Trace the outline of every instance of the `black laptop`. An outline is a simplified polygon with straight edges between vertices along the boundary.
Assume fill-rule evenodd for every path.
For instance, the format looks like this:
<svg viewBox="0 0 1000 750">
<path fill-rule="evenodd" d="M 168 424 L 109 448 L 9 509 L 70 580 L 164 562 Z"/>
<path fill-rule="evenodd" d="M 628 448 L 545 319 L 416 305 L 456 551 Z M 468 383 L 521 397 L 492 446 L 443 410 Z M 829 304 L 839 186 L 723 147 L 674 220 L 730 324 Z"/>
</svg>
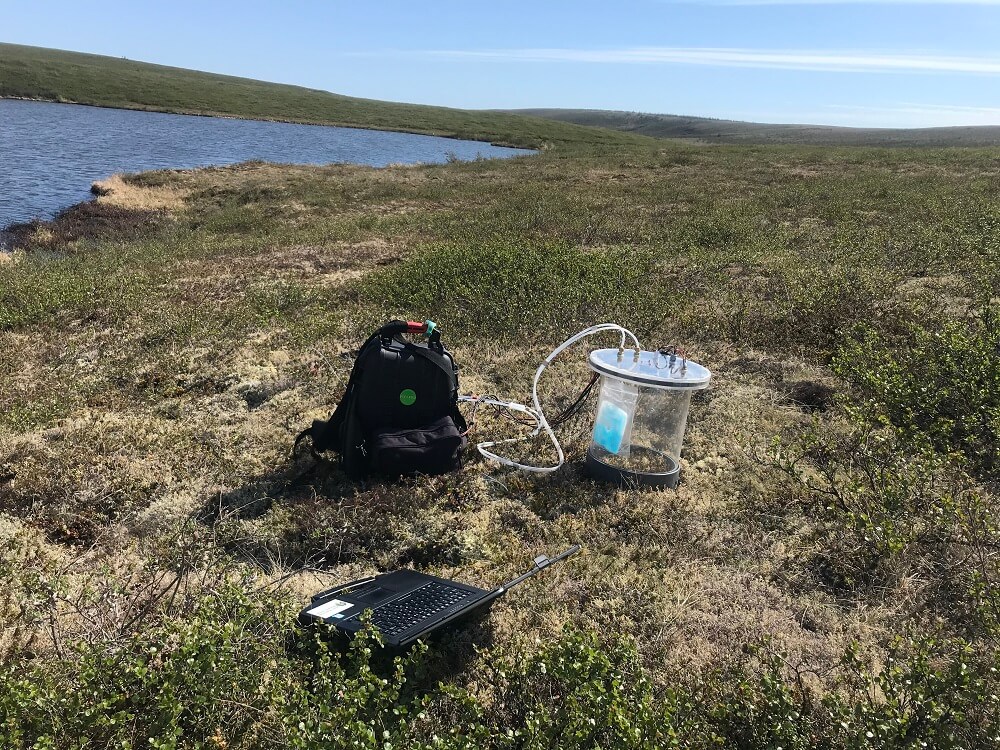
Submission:
<svg viewBox="0 0 1000 750">
<path fill-rule="evenodd" d="M 362 614 L 370 610 L 370 621 L 380 632 L 387 646 L 404 648 L 444 627 L 486 612 L 492 604 L 508 590 L 552 564 L 568 557 L 580 550 L 578 545 L 555 557 L 538 556 L 530 570 L 496 589 L 488 590 L 410 570 L 399 570 L 340 585 L 316 594 L 309 605 L 299 615 L 300 624 L 325 623 L 348 635 L 352 635 L 363 627 Z"/>
</svg>

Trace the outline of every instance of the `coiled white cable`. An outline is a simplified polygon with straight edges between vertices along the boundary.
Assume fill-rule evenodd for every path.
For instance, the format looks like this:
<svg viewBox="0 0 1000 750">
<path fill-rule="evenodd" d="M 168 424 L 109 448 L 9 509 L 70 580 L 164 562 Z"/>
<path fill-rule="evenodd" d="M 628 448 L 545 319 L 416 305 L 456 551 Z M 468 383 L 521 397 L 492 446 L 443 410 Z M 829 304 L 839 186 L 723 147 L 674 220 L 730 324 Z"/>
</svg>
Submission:
<svg viewBox="0 0 1000 750">
<path fill-rule="evenodd" d="M 565 457 L 557 437 L 545 417 L 538 395 L 538 384 L 543 372 L 561 352 L 582 339 L 595 334 L 615 331 L 621 334 L 619 349 L 624 352 L 628 337 L 633 341 L 636 358 L 642 348 L 635 334 L 623 327 L 613 323 L 603 323 L 586 328 L 566 340 L 554 349 L 537 368 L 532 382 L 532 407 L 513 402 L 507 402 L 485 397 L 460 396 L 459 401 L 472 403 L 493 405 L 528 415 L 535 421 L 535 429 L 529 436 L 493 441 L 478 442 L 477 448 L 484 457 L 527 472 L 545 474 L 555 472 L 565 463 Z M 536 436 L 545 431 L 556 450 L 558 461 L 554 466 L 537 466 L 521 463 L 497 454 L 489 449 L 501 445 L 521 442 Z"/>
</svg>

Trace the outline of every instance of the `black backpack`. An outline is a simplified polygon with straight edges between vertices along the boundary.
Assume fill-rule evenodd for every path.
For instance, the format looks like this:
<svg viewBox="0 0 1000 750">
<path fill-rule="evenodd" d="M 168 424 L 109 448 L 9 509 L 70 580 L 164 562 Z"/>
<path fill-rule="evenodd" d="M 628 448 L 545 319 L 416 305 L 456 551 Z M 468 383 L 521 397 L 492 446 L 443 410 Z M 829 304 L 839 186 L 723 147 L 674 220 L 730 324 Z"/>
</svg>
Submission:
<svg viewBox="0 0 1000 750">
<path fill-rule="evenodd" d="M 467 424 L 458 409 L 458 368 L 452 356 L 441 344 L 439 332 L 431 321 L 423 324 L 396 320 L 388 323 L 373 334 L 360 348 L 344 396 L 329 420 L 317 420 L 296 438 L 296 447 L 304 437 L 311 437 L 313 455 L 335 450 L 348 477 L 359 479 L 373 473 L 391 477 L 418 474 L 442 474 L 461 468 L 461 455 L 466 443 Z M 428 343 L 413 343 L 402 338 L 403 333 L 427 333 Z"/>
</svg>

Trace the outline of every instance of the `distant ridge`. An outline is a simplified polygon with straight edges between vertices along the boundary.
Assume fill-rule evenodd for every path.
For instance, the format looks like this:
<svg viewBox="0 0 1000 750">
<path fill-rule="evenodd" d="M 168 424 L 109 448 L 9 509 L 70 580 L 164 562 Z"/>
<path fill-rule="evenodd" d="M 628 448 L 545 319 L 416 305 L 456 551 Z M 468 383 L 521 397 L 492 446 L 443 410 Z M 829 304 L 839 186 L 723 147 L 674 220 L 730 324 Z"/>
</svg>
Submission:
<svg viewBox="0 0 1000 750">
<path fill-rule="evenodd" d="M 706 143 L 816 145 L 820 146 L 979 147 L 1000 145 L 1000 126 L 978 126 L 901 129 L 861 128 L 790 124 L 768 124 L 672 115 L 603 110 L 569 109 L 520 109 L 502 111 L 595 127 L 607 128 L 659 138 L 681 139 Z"/>
<path fill-rule="evenodd" d="M 539 148 L 559 144 L 615 145 L 627 141 L 635 142 L 638 136 L 507 113 L 464 110 L 357 98 L 296 86 L 196 71 L 106 56 L 0 43 L 0 98 L 20 98 L 189 114 L 215 115 L 392 130 L 485 141 L 503 145 Z"/>
</svg>

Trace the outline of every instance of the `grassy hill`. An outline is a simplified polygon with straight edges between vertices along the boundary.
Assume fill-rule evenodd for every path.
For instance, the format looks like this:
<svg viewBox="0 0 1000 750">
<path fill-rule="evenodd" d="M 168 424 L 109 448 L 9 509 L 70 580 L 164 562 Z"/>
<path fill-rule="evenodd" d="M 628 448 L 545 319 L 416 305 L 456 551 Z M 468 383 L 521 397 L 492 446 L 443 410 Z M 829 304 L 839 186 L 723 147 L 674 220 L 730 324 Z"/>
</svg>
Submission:
<svg viewBox="0 0 1000 750">
<path fill-rule="evenodd" d="M 23 249 L 0 259 L 0 748 L 100 748 L 530 750 L 773 748 L 994 748 L 1000 735 L 1000 299 L 1000 153 L 994 149 L 884 149 L 699 145 L 637 137 L 630 142 L 569 142 L 526 159 L 396 167 L 244 165 L 113 177 L 97 199 L 19 237 Z M 460 365 L 462 391 L 526 398 L 537 363 L 570 334 L 603 319 L 627 325 L 649 348 L 675 343 L 713 371 L 712 387 L 693 399 L 677 491 L 614 487 L 589 480 L 582 467 L 596 403 L 558 428 L 569 463 L 550 477 L 522 474 L 482 460 L 471 446 L 460 473 L 353 484 L 335 464 L 290 452 L 297 431 L 330 413 L 343 393 L 356 348 L 377 324 L 394 317 L 435 319 Z M 499 600 L 490 616 L 394 663 L 371 637 L 342 654 L 317 633 L 296 628 L 295 613 L 321 588 L 404 565 L 489 588 L 573 542 L 584 552 Z M 585 352 L 609 337 L 572 347 L 547 370 L 539 389 L 550 417 L 572 404 L 589 378 Z M 524 427 L 485 409 L 477 413 L 471 442 L 526 434 Z M 522 444 L 517 459 L 546 463 L 552 449 L 542 440 Z"/>
<path fill-rule="evenodd" d="M 857 128 L 792 124 L 767 124 L 684 116 L 601 110 L 569 109 L 525 109 L 511 111 L 521 114 L 595 127 L 607 128 L 654 137 L 688 140 L 704 143 L 817 145 L 821 146 L 910 147 L 980 147 L 1000 145 L 1000 126 L 976 126 L 903 129 Z"/>
<path fill-rule="evenodd" d="M 407 131 L 485 141 L 505 145 L 537 147 L 558 143 L 621 144 L 622 135 L 542 119 L 501 113 L 479 112 L 354 98 L 306 88 L 188 70 L 104 56 L 0 43 L 0 97 L 19 97 L 124 108 L 195 114 L 206 114 Z"/>
</svg>

